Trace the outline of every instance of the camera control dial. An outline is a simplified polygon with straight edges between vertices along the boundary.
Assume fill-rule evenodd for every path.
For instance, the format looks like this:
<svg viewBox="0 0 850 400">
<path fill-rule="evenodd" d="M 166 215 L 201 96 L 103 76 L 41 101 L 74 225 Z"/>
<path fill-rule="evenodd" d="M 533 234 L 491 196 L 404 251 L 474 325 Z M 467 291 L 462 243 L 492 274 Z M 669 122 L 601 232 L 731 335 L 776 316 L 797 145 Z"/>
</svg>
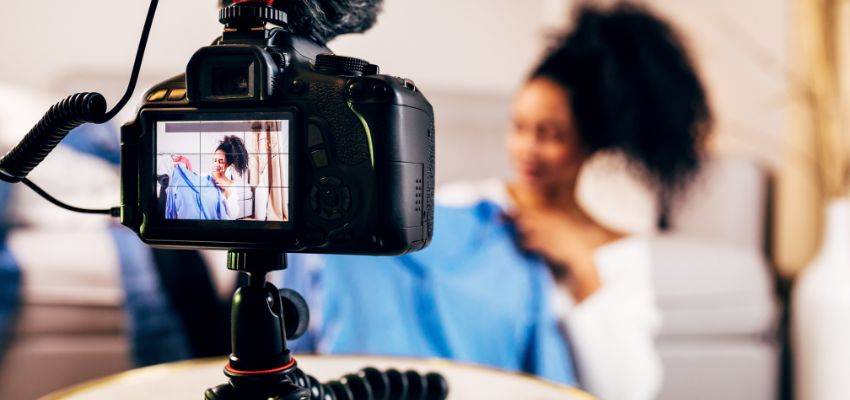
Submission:
<svg viewBox="0 0 850 400">
<path fill-rule="evenodd" d="M 366 61 L 358 58 L 344 56 L 340 56 L 332 54 L 320 54 L 316 57 L 315 64 L 315 69 L 319 72 L 349 76 L 358 76 L 362 75 L 365 67 L 370 64 Z"/>
<path fill-rule="evenodd" d="M 319 180 L 319 184 L 314 186 L 311 191 L 310 198 L 311 208 L 318 213 L 321 218 L 327 220 L 334 220 L 342 218 L 351 210 L 352 194 L 350 188 L 342 182 L 339 178 L 333 177 L 324 177 Z"/>
</svg>

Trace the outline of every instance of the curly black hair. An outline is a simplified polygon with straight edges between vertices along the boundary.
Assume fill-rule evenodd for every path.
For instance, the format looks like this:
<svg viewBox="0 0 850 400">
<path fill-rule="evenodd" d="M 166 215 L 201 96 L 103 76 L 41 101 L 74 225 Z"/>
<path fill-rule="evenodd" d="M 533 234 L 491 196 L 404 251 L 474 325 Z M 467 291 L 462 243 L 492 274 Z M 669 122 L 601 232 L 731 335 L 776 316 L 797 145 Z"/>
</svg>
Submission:
<svg viewBox="0 0 850 400">
<path fill-rule="evenodd" d="M 286 12 L 289 26 L 292 31 L 299 35 L 306 36 L 323 45 L 338 35 L 363 32 L 371 28 L 377 20 L 377 15 L 381 12 L 383 0 L 275 0 L 273 6 Z M 232 5 L 232 0 L 222 0 L 219 5 L 224 6 Z"/>
<path fill-rule="evenodd" d="M 528 79 L 547 78 L 564 87 L 570 95 L 572 109 L 582 143 L 589 152 L 607 150 L 623 153 L 643 178 L 657 190 L 663 203 L 668 205 L 676 195 L 683 191 L 700 166 L 706 140 L 712 124 L 712 116 L 704 88 L 680 37 L 668 23 L 642 6 L 621 2 L 607 8 L 584 4 L 578 7 L 572 31 L 556 39 L 555 44 Z"/>
<path fill-rule="evenodd" d="M 216 149 L 216 151 L 220 150 L 224 152 L 226 161 L 228 165 L 232 165 L 239 174 L 243 175 L 248 168 L 249 158 L 248 152 L 242 139 L 236 136 L 225 136 Z"/>
</svg>

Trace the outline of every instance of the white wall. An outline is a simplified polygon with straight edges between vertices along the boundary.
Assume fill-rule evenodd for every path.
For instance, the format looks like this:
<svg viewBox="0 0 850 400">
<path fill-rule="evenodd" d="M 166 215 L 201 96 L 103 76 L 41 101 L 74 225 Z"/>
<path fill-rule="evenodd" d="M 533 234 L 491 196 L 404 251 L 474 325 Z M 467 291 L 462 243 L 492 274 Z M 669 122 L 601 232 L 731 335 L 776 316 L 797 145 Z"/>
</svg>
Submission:
<svg viewBox="0 0 850 400">
<path fill-rule="evenodd" d="M 477 91 L 509 91 L 539 52 L 538 26 L 542 16 L 540 1 L 515 2 L 501 1 L 496 8 L 491 0 L 430 0 L 426 2 L 387 0 L 379 22 L 366 36 L 350 35 L 333 42 L 331 47 L 339 52 L 363 57 L 381 65 L 388 72 L 416 77 L 424 86 Z M 0 50 L 7 61 L 0 64 L 0 76 L 18 83 L 45 88 L 55 86 L 57 80 L 69 73 L 118 73 L 129 70 L 148 2 L 144 0 L 87 0 L 83 1 L 45 0 L 7 4 L 0 16 Z M 183 68 L 194 50 L 210 41 L 220 33 L 215 0 L 162 0 L 154 24 L 144 68 L 146 75 L 165 73 Z"/>
<path fill-rule="evenodd" d="M 565 25 L 571 0 L 435 0 L 421 1 L 385 0 L 385 10 L 376 27 L 364 35 L 349 35 L 330 43 L 337 53 L 360 57 L 381 65 L 383 73 L 412 77 L 434 104 L 437 115 L 438 143 L 438 176 L 440 181 L 509 174 L 502 146 L 511 95 L 543 50 L 545 33 L 558 26 Z M 703 71 L 718 117 L 718 143 L 725 149 L 749 154 L 775 164 L 779 159 L 782 116 L 788 98 L 786 73 L 790 0 L 650 0 L 686 33 Z M 0 80 L 35 88 L 59 90 L 63 94 L 83 90 L 104 92 L 111 101 L 119 95 L 128 75 L 147 5 L 145 0 L 47 0 L 8 2 L 0 16 Z M 220 34 L 215 0 L 161 0 L 139 85 L 145 86 L 182 71 L 192 52 Z"/>
<path fill-rule="evenodd" d="M 5 60 L 0 67 L 0 79 L 32 87 L 47 88 L 61 87 L 63 78 L 69 75 L 82 74 L 126 77 L 130 70 L 148 5 L 147 0 L 86 0 L 80 1 L 45 0 L 8 2 L 0 16 L 0 52 Z M 216 0 L 161 0 L 155 19 L 145 60 L 143 75 L 147 80 L 165 77 L 171 71 L 180 71 L 197 48 L 208 43 L 221 32 L 217 19 Z M 93 90 L 98 88 L 88 87 L 77 90 Z"/>
<path fill-rule="evenodd" d="M 695 55 L 701 67 L 717 118 L 718 145 L 725 150 L 748 154 L 775 166 L 780 159 L 784 114 L 790 107 L 789 77 L 790 25 L 791 0 L 712 0 L 652 0 L 651 2 L 672 19 L 690 39 Z"/>
</svg>

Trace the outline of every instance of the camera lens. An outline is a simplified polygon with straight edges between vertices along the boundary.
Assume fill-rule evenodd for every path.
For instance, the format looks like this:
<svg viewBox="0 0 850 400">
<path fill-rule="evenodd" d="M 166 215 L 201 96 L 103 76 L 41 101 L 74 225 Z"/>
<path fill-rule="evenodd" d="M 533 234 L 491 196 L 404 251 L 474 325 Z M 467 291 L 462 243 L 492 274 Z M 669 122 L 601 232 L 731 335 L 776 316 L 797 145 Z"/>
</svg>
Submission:
<svg viewBox="0 0 850 400">
<path fill-rule="evenodd" d="M 224 96 L 243 96 L 248 95 L 250 90 L 249 69 L 245 68 L 220 68 L 215 71 L 213 84 L 215 89 L 215 95 Z"/>
</svg>

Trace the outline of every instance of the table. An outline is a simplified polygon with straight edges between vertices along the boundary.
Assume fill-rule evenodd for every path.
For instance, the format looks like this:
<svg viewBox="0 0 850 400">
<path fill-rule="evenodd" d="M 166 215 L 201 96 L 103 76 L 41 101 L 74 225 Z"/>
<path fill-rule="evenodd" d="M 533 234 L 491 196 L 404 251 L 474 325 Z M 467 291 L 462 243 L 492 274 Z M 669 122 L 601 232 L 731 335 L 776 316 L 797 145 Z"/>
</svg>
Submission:
<svg viewBox="0 0 850 400">
<path fill-rule="evenodd" d="M 297 355 L 297 360 L 301 369 L 323 382 L 334 379 L 370 366 L 383 370 L 393 368 L 403 371 L 410 369 L 423 373 L 438 372 L 444 375 L 448 381 L 450 390 L 449 400 L 499 399 L 560 400 L 585 400 L 594 398 L 578 389 L 556 384 L 527 375 L 510 373 L 495 369 L 434 359 L 422 359 L 364 356 L 319 356 Z M 137 369 L 88 382 L 48 395 L 42 400 L 104 400 L 121 399 L 125 400 L 174 399 L 203 399 L 204 389 L 227 381 L 222 372 L 226 359 L 214 358 L 165 364 Z"/>
</svg>

